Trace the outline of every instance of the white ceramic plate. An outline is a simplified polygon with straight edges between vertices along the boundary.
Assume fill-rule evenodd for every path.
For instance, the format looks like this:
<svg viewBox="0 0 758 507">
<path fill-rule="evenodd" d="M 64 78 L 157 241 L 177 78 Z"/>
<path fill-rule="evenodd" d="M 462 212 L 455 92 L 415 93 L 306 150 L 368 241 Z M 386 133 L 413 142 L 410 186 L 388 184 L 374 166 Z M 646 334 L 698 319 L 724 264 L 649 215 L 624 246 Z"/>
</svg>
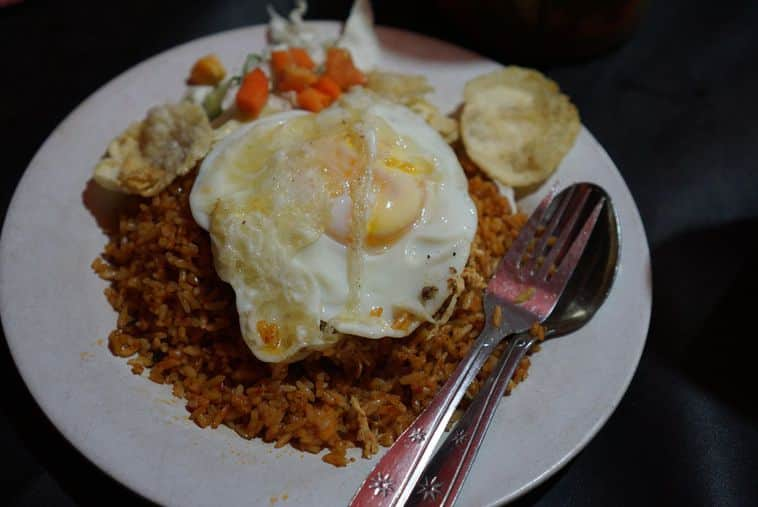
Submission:
<svg viewBox="0 0 758 507">
<path fill-rule="evenodd" d="M 33 396 L 62 434 L 99 467 L 130 488 L 159 503 L 171 505 L 263 505 L 278 499 L 279 505 L 344 505 L 376 461 L 360 459 L 342 470 L 323 463 L 318 456 L 243 439 L 227 429 L 201 430 L 189 421 L 182 403 L 172 398 L 169 388 L 131 374 L 124 360 L 111 355 L 103 343 L 117 318 L 103 296 L 105 285 L 89 268 L 106 239 L 82 203 L 82 193 L 93 166 L 111 138 L 155 104 L 177 99 L 183 91 L 183 79 L 196 57 L 214 51 L 226 62 L 241 62 L 247 52 L 259 50 L 264 44 L 264 28 L 259 25 L 200 39 L 163 53 L 127 71 L 90 96 L 48 138 L 28 167 L 15 193 L 4 224 L 0 254 L 0 305 L 4 329 L 13 357 Z M 591 323 L 573 336 L 550 342 L 534 358 L 528 380 L 502 403 L 459 502 L 463 506 L 490 505 L 512 499 L 543 481 L 576 454 L 600 428 L 619 402 L 637 366 L 648 328 L 651 300 L 649 252 L 640 217 L 628 189 L 610 158 L 585 128 L 554 177 L 560 186 L 585 179 L 604 186 L 615 203 L 623 233 L 620 271 L 607 302 Z M 381 68 L 425 74 L 436 88 L 432 101 L 449 111 L 461 100 L 463 84 L 472 77 L 495 68 L 498 64 L 446 43 L 404 31 L 379 28 L 383 47 Z M 324 21 L 319 28 L 336 32 L 338 24 Z M 538 195 L 521 204 L 529 210 Z"/>
</svg>

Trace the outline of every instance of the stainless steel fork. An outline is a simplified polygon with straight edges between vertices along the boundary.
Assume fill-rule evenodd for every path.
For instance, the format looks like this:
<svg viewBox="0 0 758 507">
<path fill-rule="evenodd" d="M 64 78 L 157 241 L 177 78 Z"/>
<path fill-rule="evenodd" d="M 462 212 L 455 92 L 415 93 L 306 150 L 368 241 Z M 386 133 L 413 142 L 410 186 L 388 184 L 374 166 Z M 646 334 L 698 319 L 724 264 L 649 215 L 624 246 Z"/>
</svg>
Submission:
<svg viewBox="0 0 758 507">
<path fill-rule="evenodd" d="M 406 507 L 453 507 L 466 479 L 498 405 L 521 361 L 538 339 L 527 332 L 513 335 L 492 372 L 452 431 L 448 434 L 428 465 Z M 591 247 L 603 251 L 593 251 L 583 255 L 578 263 L 577 272 L 563 291 L 558 304 L 543 324 L 547 326 L 546 335 L 559 336 L 576 330 L 589 320 L 604 300 L 613 281 L 618 259 L 618 228 L 609 198 L 603 189 L 595 187 L 592 191 L 590 207 L 599 202 L 608 201 L 597 225 L 604 229 Z M 539 251 L 533 253 L 532 257 L 539 257 Z M 593 284 L 586 284 L 592 278 Z M 607 245 L 602 239 L 607 239 Z"/>
<path fill-rule="evenodd" d="M 553 309 L 583 250 L 602 207 L 602 202 L 597 203 L 588 215 L 585 208 L 590 192 L 589 185 L 576 184 L 561 192 L 561 198 L 554 201 L 552 192 L 542 200 L 500 263 L 486 290 L 484 304 L 486 319 L 484 329 L 467 354 L 430 404 L 398 438 L 361 485 L 351 502 L 350 506 L 402 506 L 408 499 L 442 435 L 446 425 L 467 388 L 496 345 L 506 336 L 526 331 L 536 322 L 543 322 Z M 580 217 L 585 219 L 577 228 Z"/>
</svg>

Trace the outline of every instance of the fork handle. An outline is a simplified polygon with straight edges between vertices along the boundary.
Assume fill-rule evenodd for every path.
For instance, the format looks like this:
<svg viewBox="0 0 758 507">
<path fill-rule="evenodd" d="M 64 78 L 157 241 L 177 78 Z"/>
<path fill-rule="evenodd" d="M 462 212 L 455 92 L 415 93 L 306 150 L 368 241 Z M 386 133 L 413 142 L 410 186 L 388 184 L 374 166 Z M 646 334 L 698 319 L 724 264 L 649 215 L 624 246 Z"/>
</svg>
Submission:
<svg viewBox="0 0 758 507">
<path fill-rule="evenodd" d="M 443 435 L 446 425 L 467 388 L 494 347 L 504 335 L 488 325 L 484 331 L 474 343 L 467 354 L 430 404 L 398 438 L 391 448 L 384 455 L 357 491 L 350 504 L 351 507 L 384 507 L 404 505 L 412 493 L 415 484 L 430 459 L 436 445 Z"/>
<path fill-rule="evenodd" d="M 536 341 L 528 332 L 512 336 L 506 349 L 500 358 L 494 371 L 482 387 L 455 428 L 448 436 L 422 475 L 417 489 L 408 505 L 421 506 L 437 506 L 452 507 L 455 503 L 498 405 L 521 360 Z"/>
</svg>

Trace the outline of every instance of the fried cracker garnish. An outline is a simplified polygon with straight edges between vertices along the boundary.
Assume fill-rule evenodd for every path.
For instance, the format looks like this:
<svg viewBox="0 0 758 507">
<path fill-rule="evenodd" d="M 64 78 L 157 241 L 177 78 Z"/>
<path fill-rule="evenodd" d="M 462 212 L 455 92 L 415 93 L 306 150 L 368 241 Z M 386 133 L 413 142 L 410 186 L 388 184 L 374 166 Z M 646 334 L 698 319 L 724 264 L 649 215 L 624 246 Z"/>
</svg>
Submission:
<svg viewBox="0 0 758 507">
<path fill-rule="evenodd" d="M 461 119 L 461 132 L 467 155 L 492 178 L 512 187 L 526 187 L 542 182 L 550 176 L 573 145 L 580 128 L 580 121 L 577 109 L 561 91 L 556 83 L 534 70 L 512 66 L 475 78 L 467 83 L 464 90 L 464 106 Z"/>
<path fill-rule="evenodd" d="M 166 187 L 177 177 L 188 173 L 210 150 L 213 133 L 206 114 L 199 105 L 188 102 L 183 102 L 176 104 L 167 104 L 150 109 L 145 119 L 132 124 L 111 142 L 103 159 L 96 165 L 93 176 L 96 182 L 104 188 L 125 193 L 146 196 L 154 196 Z"/>
</svg>

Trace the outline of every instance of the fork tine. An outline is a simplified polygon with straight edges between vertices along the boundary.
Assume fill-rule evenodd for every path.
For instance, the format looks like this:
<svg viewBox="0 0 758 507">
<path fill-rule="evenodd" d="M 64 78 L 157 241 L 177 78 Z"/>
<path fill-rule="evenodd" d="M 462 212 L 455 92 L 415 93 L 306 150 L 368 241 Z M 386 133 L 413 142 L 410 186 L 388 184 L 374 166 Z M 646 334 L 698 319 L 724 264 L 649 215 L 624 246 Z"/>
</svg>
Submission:
<svg viewBox="0 0 758 507">
<path fill-rule="evenodd" d="M 532 257 L 533 261 L 528 271 L 532 272 L 540 268 L 537 264 L 540 255 L 544 250 L 549 239 L 559 224 L 563 215 L 569 204 L 572 200 L 578 186 L 571 186 L 562 198 L 557 210 L 551 216 L 548 223 L 535 248 Z"/>
<path fill-rule="evenodd" d="M 541 266 L 536 275 L 536 279 L 541 280 L 545 279 L 551 268 L 555 262 L 559 254 L 563 251 L 573 232 L 573 230 L 582 212 L 591 192 L 591 187 L 588 185 L 582 185 L 579 195 L 576 198 L 577 202 L 572 208 L 571 214 L 561 229 L 561 233 L 545 258 Z"/>
<path fill-rule="evenodd" d="M 605 203 L 605 197 L 601 197 L 574 240 L 570 248 L 557 271 L 549 280 L 550 285 L 560 292 L 565 286 L 572 274 L 584 250 Z"/>
<path fill-rule="evenodd" d="M 517 266 L 519 262 L 530 242 L 534 238 L 536 231 L 556 193 L 554 187 L 543 199 L 528 220 L 502 260 L 501 266 L 508 265 Z"/>
</svg>

